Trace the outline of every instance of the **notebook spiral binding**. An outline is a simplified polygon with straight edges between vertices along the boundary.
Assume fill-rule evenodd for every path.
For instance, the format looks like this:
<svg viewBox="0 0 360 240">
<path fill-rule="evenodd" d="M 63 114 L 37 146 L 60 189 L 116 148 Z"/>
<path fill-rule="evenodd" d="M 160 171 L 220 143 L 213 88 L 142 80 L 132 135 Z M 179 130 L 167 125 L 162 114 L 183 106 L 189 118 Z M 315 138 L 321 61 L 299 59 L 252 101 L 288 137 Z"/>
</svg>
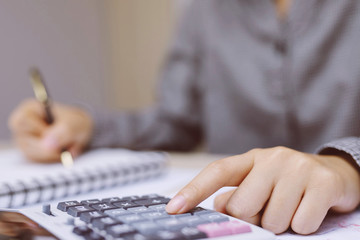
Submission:
<svg viewBox="0 0 360 240">
<path fill-rule="evenodd" d="M 126 164 L 122 162 L 92 165 L 84 168 L 79 169 L 75 168 L 71 170 L 64 169 L 60 172 L 54 174 L 48 173 L 28 179 L 22 179 L 12 182 L 4 182 L 0 183 L 0 208 L 13 208 L 45 202 L 86 193 L 93 191 L 109 188 L 144 180 L 158 176 L 162 173 L 166 165 L 166 161 L 165 154 L 161 153 L 150 152 L 148 153 L 140 153 Z"/>
</svg>

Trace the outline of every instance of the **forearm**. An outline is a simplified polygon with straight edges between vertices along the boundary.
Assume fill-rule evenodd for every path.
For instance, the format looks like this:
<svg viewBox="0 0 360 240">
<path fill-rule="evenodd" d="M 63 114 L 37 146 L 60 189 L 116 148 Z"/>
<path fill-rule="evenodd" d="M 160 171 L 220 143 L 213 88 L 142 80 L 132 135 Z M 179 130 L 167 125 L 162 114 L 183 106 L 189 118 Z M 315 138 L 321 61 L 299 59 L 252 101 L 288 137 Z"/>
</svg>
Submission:
<svg viewBox="0 0 360 240">
<path fill-rule="evenodd" d="M 173 150 L 182 151 L 189 150 L 197 146 L 201 138 L 199 130 L 197 126 L 190 123 L 183 119 L 179 119 L 154 108 L 146 111 L 138 112 L 111 112 L 94 112 L 93 116 L 95 124 L 92 140 L 89 146 L 90 148 L 107 147 L 121 147 L 139 150 L 149 149 L 162 150 Z"/>
</svg>

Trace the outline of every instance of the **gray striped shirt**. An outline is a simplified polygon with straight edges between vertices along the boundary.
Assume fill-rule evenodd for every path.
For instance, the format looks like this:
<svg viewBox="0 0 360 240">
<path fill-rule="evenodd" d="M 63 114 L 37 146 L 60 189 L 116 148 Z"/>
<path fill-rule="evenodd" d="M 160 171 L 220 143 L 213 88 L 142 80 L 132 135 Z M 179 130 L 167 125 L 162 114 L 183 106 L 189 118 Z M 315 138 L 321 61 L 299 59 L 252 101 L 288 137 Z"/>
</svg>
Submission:
<svg viewBox="0 0 360 240">
<path fill-rule="evenodd" d="M 139 112 L 123 112 L 119 113 L 95 112 L 96 127 L 91 147 L 107 146 L 126 147 L 137 149 L 190 150 L 203 143 L 209 152 L 236 154 L 242 153 L 256 147 L 264 148 L 280 145 L 307 152 L 313 152 L 324 147 L 336 148 L 349 153 L 360 163 L 360 26 L 360 0 L 293 0 L 288 17 L 281 21 L 277 19 L 275 7 L 272 0 L 196 0 L 189 8 L 179 25 L 165 63 L 159 87 L 157 104 L 150 109 Z"/>
</svg>

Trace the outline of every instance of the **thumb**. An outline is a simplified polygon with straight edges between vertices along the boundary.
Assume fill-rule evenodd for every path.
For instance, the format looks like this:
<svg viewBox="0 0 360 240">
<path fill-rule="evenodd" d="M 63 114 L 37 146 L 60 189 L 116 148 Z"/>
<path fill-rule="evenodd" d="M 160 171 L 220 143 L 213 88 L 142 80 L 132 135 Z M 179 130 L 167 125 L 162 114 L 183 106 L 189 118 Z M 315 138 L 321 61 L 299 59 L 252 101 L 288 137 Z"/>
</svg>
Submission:
<svg viewBox="0 0 360 240">
<path fill-rule="evenodd" d="M 214 206 L 215 210 L 219 212 L 226 213 L 226 206 L 233 193 L 234 193 L 236 189 L 234 189 L 229 191 L 228 191 L 217 196 L 216 197 L 214 201 Z"/>
</svg>

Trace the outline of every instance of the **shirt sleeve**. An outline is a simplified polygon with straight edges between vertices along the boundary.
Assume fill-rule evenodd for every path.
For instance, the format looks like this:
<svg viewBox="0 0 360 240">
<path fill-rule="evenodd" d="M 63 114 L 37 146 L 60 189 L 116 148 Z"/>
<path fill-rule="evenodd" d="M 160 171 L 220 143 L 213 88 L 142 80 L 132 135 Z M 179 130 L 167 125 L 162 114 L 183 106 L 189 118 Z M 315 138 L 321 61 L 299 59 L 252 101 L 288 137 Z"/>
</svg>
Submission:
<svg viewBox="0 0 360 240">
<path fill-rule="evenodd" d="M 354 159 L 356 163 L 360 166 L 360 138 L 358 137 L 345 137 L 347 138 L 343 138 L 332 141 L 323 145 L 318 148 L 316 152 L 321 154 L 327 150 L 331 149 L 341 151 L 346 153 L 350 155 Z"/>
<path fill-rule="evenodd" d="M 193 3 L 184 14 L 179 24 L 171 46 L 164 64 L 157 95 L 157 104 L 151 108 L 142 111 L 134 112 L 111 112 L 96 110 L 92 113 L 95 125 L 92 140 L 90 144 L 90 148 L 103 147 L 123 147 L 133 149 L 139 149 L 143 150 L 148 149 L 175 150 L 190 150 L 198 145 L 202 137 L 201 124 L 200 94 L 197 83 L 198 73 L 200 69 L 201 49 L 199 42 L 201 33 L 199 8 Z"/>
</svg>

